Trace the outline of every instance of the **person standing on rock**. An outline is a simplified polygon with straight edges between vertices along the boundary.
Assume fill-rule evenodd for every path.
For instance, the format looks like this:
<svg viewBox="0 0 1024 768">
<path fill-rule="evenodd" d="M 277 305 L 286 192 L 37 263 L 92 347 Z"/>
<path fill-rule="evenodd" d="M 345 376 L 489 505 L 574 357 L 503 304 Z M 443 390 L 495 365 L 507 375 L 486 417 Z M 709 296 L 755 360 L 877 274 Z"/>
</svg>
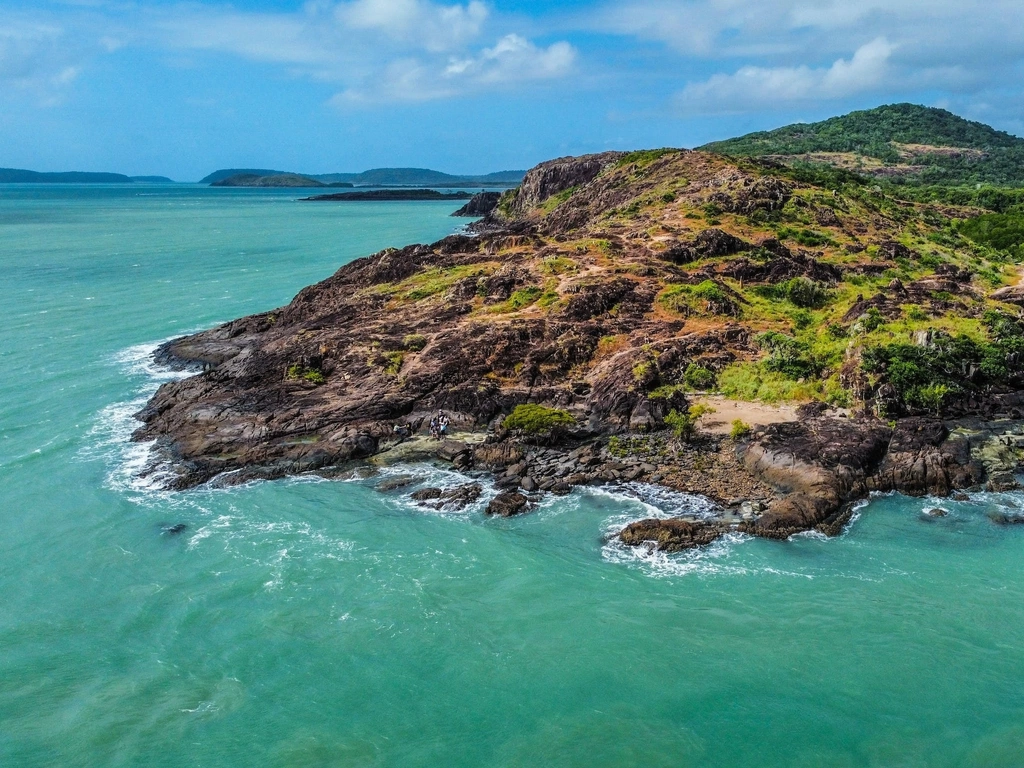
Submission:
<svg viewBox="0 0 1024 768">
<path fill-rule="evenodd" d="M 439 434 L 438 439 L 443 439 L 447 437 L 447 432 L 450 421 L 449 417 L 442 411 L 439 411 L 438 416 L 438 420 Z"/>
</svg>

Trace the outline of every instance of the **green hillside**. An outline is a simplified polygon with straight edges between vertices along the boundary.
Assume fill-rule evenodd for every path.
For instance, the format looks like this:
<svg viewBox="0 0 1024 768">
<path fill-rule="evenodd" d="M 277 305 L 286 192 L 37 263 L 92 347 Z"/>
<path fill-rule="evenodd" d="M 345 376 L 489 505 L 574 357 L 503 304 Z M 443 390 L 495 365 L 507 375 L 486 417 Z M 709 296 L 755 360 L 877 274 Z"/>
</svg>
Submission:
<svg viewBox="0 0 1024 768">
<path fill-rule="evenodd" d="M 705 145 L 701 149 L 734 156 L 768 157 L 790 165 L 828 165 L 899 183 L 952 185 L 987 184 L 1018 187 L 1024 186 L 1024 140 L 981 123 L 967 120 L 945 110 L 910 104 L 896 104 L 851 113 L 816 123 L 793 125 Z"/>
</svg>

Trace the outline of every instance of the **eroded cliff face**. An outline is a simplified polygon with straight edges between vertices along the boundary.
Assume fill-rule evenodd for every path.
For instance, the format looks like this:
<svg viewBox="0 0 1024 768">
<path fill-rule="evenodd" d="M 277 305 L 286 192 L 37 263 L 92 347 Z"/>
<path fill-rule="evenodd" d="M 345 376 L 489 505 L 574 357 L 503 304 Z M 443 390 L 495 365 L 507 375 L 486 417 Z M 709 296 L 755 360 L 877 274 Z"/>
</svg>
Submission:
<svg viewBox="0 0 1024 768">
<path fill-rule="evenodd" d="M 775 176 L 775 170 L 700 152 L 665 151 L 564 158 L 537 166 L 469 235 L 454 235 L 432 244 L 388 249 L 345 266 L 323 282 L 304 288 L 289 305 L 172 342 L 160 350 L 165 359 L 206 367 L 201 375 L 163 385 L 140 415 L 139 440 L 155 440 L 174 468 L 171 487 L 189 487 L 222 474 L 237 480 L 318 469 L 373 455 L 391 440 L 396 422 L 422 428 L 431 413 L 443 408 L 459 429 L 494 431 L 516 404 L 536 403 L 570 412 L 577 424 L 562 436 L 576 443 L 620 432 L 658 432 L 669 412 L 687 408 L 686 373 L 696 367 L 716 375 L 782 354 L 758 341 L 766 330 L 786 334 L 800 327 L 823 331 L 831 322 L 840 352 L 813 373 L 855 394 L 877 386 L 856 368 L 860 349 L 855 336 L 866 318 L 897 316 L 906 300 L 915 301 L 932 316 L 979 314 L 987 299 L 970 272 L 950 271 L 954 254 L 937 266 L 904 244 L 907 214 Z M 979 481 L 983 474 L 947 435 L 915 436 L 877 420 L 837 419 L 826 415 L 756 435 L 739 447 L 745 472 L 777 491 L 769 509 L 744 524 L 753 533 L 774 537 L 809 528 L 834 528 L 845 503 L 872 490 L 947 491 Z M 777 290 L 797 279 L 830 297 L 828 306 L 801 311 Z M 788 219 L 813 221 L 813 235 L 779 225 Z M 898 267 L 906 273 L 904 281 L 887 276 Z"/>
</svg>

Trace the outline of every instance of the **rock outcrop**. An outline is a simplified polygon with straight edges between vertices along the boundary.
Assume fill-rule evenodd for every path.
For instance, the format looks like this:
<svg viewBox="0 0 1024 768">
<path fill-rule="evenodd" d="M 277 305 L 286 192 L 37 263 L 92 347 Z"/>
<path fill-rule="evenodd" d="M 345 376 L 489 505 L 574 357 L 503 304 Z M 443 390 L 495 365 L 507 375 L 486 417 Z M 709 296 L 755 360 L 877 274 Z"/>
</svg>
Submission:
<svg viewBox="0 0 1024 768">
<path fill-rule="evenodd" d="M 855 402 L 861 414 L 879 412 L 893 385 L 859 365 L 872 329 L 897 319 L 954 316 L 978 329 L 987 309 L 1015 300 L 1013 291 L 986 298 L 967 259 L 937 236 L 926 243 L 928 255 L 900 240 L 936 229 L 934 209 L 916 215 L 909 204 L 895 212 L 785 177 L 775 168 L 682 149 L 560 158 L 529 171 L 517 191 L 474 196 L 465 215 L 487 214 L 469 233 L 383 251 L 345 265 L 328 279 L 304 289 L 286 306 L 167 343 L 156 353 L 163 362 L 197 368 L 197 375 L 163 385 L 141 412 L 136 440 L 153 440 L 172 489 L 324 470 L 389 451 L 404 439 L 425 433 L 432 415 L 443 409 L 454 432 L 478 434 L 437 444 L 429 454 L 465 472 L 491 473 L 502 492 L 487 506 L 491 515 L 521 513 L 540 492 L 564 493 L 581 484 L 643 481 L 706 494 L 730 510 L 717 521 L 646 521 L 631 526 L 622 539 L 675 550 L 706 543 L 729 528 L 776 539 L 809 529 L 835 534 L 848 518 L 850 504 L 874 490 L 939 495 L 974 486 L 1012 487 L 1018 445 L 986 443 L 999 416 L 1024 417 L 1024 393 L 987 381 L 954 401 L 939 390 L 925 392 L 948 413 L 887 422 L 873 417 L 840 418 L 820 402 L 804 410 L 799 421 L 771 426 L 744 438 L 705 440 L 698 450 L 670 436 L 667 423 L 679 424 L 696 382 L 724 376 L 754 397 L 764 382 L 824 399 L 827 381 L 833 398 Z M 507 414 L 527 403 L 561 412 L 559 429 L 510 435 L 503 425 Z M 423 504 L 454 510 L 480 498 L 478 484 L 419 492 Z M 649 453 L 624 452 L 610 441 L 624 435 L 664 441 Z M 938 332 L 916 328 L 905 343 L 931 350 Z M 993 347 L 985 371 L 1018 364 Z M 979 362 L 956 373 L 965 381 L 983 381 Z"/>
</svg>

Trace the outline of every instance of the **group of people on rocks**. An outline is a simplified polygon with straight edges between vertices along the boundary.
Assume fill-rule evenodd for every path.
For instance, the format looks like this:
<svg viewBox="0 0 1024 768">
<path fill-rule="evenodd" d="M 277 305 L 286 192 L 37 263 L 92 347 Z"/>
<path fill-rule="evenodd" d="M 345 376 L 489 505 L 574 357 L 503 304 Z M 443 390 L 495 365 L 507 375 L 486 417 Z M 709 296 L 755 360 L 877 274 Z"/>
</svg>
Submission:
<svg viewBox="0 0 1024 768">
<path fill-rule="evenodd" d="M 437 440 L 441 440 L 446 439 L 450 422 L 449 417 L 442 411 L 438 411 L 437 415 L 432 417 L 429 425 L 431 437 Z"/>
<path fill-rule="evenodd" d="M 443 411 L 439 411 L 436 415 L 431 418 L 429 425 L 429 429 L 431 437 L 436 440 L 442 440 L 447 437 L 450 424 L 450 417 Z M 408 423 L 401 424 L 394 424 L 392 431 L 394 435 L 400 442 L 412 436 L 414 431 L 412 423 Z"/>
</svg>

